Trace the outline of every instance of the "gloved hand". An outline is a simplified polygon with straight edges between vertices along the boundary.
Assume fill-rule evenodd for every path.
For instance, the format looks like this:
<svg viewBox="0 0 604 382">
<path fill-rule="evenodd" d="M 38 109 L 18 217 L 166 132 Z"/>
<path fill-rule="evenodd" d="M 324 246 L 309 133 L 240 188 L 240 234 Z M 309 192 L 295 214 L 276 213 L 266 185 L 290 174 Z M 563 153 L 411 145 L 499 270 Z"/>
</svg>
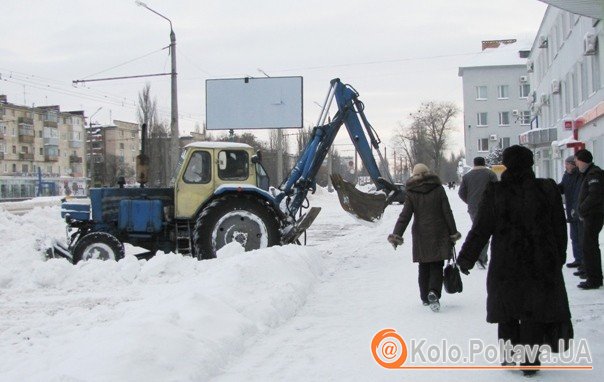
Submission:
<svg viewBox="0 0 604 382">
<path fill-rule="evenodd" d="M 469 271 L 467 268 L 459 266 L 459 268 L 460 272 L 464 274 L 465 275 L 469 275 L 470 272 Z"/>
<path fill-rule="evenodd" d="M 460 232 L 456 232 L 455 234 L 450 235 L 450 239 L 453 244 L 455 244 L 462 236 Z"/>
<path fill-rule="evenodd" d="M 398 247 L 396 246 L 402 245 L 404 242 L 403 238 L 399 235 L 395 234 L 389 234 L 387 239 L 388 241 L 393 247 L 395 249 Z"/>
</svg>

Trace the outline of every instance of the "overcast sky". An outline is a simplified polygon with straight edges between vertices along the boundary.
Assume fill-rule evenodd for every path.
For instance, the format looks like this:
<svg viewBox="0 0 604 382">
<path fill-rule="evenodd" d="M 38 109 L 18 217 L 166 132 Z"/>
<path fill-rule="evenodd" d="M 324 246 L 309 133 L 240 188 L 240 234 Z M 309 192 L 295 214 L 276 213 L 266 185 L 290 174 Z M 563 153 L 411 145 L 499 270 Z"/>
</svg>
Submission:
<svg viewBox="0 0 604 382">
<path fill-rule="evenodd" d="M 358 90 L 369 120 L 386 142 L 423 100 L 452 101 L 462 107 L 462 86 L 456 70 L 480 51 L 482 40 L 515 38 L 532 41 L 547 6 L 536 0 L 332 0 L 195 0 L 146 0 L 147 5 L 172 20 L 177 40 L 178 95 L 181 132 L 188 132 L 205 119 L 205 80 L 211 78 L 260 76 L 259 68 L 272 76 L 304 76 L 304 125 L 316 123 L 320 109 L 314 102 L 323 103 L 331 79 L 338 77 Z M 38 105 L 59 104 L 62 110 L 84 110 L 88 116 L 103 107 L 94 118 L 94 122 L 107 123 L 114 119 L 136 122 L 136 102 L 139 91 L 148 81 L 161 109 L 160 117 L 169 122 L 170 100 L 170 78 L 165 77 L 89 83 L 75 88 L 71 82 L 76 79 L 170 72 L 170 59 L 166 47 L 169 43 L 169 23 L 130 0 L 21 0 L 2 2 L 2 36 L 0 46 L 0 94 L 7 94 L 10 102 L 17 104 Z M 463 140 L 458 135 L 451 150 L 458 151 Z M 456 124 L 461 132 L 462 119 L 460 115 Z M 347 142 L 343 132 L 337 141 Z"/>
</svg>

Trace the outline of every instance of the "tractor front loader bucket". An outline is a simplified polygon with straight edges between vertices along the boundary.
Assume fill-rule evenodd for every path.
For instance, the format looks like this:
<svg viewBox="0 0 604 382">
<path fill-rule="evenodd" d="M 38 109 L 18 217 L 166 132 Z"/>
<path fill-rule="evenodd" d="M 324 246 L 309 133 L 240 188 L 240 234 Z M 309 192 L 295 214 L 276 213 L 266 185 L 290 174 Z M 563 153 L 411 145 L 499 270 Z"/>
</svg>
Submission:
<svg viewBox="0 0 604 382">
<path fill-rule="evenodd" d="M 46 249 L 46 254 L 47 258 L 65 258 L 72 262 L 73 262 L 73 257 L 70 251 L 66 246 L 59 242 L 54 242 L 52 246 L 52 247 Z"/>
<path fill-rule="evenodd" d="M 383 193 L 369 194 L 356 189 L 356 187 L 342 178 L 339 174 L 331 174 L 332 183 L 337 192 L 341 206 L 346 211 L 363 220 L 371 222 L 380 219 L 387 205 L 387 196 Z"/>
</svg>

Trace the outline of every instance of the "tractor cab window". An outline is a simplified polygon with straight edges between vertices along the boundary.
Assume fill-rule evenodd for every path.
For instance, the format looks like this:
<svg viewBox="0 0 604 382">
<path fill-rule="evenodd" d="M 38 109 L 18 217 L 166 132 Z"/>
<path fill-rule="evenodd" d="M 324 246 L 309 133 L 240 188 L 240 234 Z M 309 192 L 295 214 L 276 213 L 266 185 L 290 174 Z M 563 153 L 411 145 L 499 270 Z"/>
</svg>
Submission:
<svg viewBox="0 0 604 382">
<path fill-rule="evenodd" d="M 247 152 L 243 150 L 222 150 L 218 156 L 218 176 L 224 180 L 246 180 L 249 175 L 249 157 Z"/>
<path fill-rule="evenodd" d="M 211 178 L 211 156 L 209 152 L 203 151 L 197 151 L 192 154 L 185 171 L 183 178 L 186 183 L 193 183 L 202 184 L 210 182 Z"/>
</svg>

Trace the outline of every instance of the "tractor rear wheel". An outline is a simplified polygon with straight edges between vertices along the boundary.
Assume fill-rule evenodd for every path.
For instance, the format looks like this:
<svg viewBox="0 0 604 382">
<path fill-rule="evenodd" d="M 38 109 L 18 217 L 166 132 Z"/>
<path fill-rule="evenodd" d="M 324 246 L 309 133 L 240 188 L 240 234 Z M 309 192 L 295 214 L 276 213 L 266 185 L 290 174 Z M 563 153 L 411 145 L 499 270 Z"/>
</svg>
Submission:
<svg viewBox="0 0 604 382">
<path fill-rule="evenodd" d="M 252 196 L 246 195 L 228 195 L 213 201 L 201 211 L 196 222 L 194 232 L 194 245 L 199 260 L 215 258 L 218 250 L 230 242 L 237 241 L 248 251 L 280 244 L 279 221 L 272 209 L 264 202 Z"/>
<path fill-rule="evenodd" d="M 112 260 L 116 261 L 124 257 L 125 253 L 123 244 L 114 236 L 108 233 L 102 232 L 92 232 L 82 237 L 76 244 L 72 252 L 74 264 L 82 260 L 86 261 L 91 259 L 106 260 Z"/>
</svg>

